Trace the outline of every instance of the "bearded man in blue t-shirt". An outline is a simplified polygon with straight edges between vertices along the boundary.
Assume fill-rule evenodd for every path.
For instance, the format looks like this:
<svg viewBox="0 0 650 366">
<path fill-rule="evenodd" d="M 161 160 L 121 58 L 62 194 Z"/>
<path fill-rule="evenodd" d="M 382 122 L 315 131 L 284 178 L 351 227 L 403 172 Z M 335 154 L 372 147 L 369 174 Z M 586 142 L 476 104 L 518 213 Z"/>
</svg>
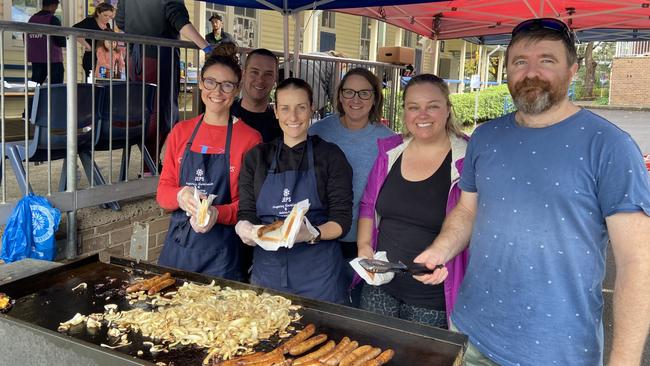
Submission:
<svg viewBox="0 0 650 366">
<path fill-rule="evenodd" d="M 614 298 L 614 336 L 609 365 L 639 365 L 650 321 L 650 190 L 647 171 L 638 147 L 628 134 L 604 119 L 571 103 L 567 96 L 568 87 L 578 68 L 574 36 L 565 24 L 555 19 L 544 18 L 525 21 L 514 28 L 506 54 L 509 89 L 518 111 L 484 124 L 475 131 L 469 143 L 460 184 L 462 192 L 458 206 L 447 216 L 441 232 L 430 247 L 414 260 L 432 268 L 452 258 L 470 243 L 471 257 L 451 320 L 454 327 L 469 336 L 470 345 L 464 360 L 467 365 L 555 365 L 590 366 L 603 364 L 602 283 L 605 272 L 606 246 L 611 242 L 617 268 Z M 446 268 L 417 279 L 435 285 L 446 279 Z"/>
</svg>

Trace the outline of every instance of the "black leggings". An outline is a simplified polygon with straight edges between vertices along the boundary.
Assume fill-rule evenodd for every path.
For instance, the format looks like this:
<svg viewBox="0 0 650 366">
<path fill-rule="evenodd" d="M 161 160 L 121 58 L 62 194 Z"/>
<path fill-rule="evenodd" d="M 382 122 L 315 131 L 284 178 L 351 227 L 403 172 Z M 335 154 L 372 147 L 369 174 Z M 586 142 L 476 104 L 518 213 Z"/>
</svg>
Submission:
<svg viewBox="0 0 650 366">
<path fill-rule="evenodd" d="M 431 309 L 419 307 L 407 304 L 392 296 L 385 291 L 381 289 L 381 286 L 373 286 L 364 283 L 361 293 L 361 309 L 367 310 L 382 315 L 394 317 L 418 323 L 437 327 L 447 329 L 447 317 L 445 311 Z"/>
</svg>

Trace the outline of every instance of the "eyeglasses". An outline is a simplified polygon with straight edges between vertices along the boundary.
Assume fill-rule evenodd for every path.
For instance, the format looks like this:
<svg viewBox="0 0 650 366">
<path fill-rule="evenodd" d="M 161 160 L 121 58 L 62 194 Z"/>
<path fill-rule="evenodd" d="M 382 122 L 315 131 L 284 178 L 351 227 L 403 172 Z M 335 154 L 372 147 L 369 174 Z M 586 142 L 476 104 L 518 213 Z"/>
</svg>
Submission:
<svg viewBox="0 0 650 366">
<path fill-rule="evenodd" d="M 530 31 L 544 29 L 551 30 L 561 34 L 565 39 L 567 41 L 573 44 L 576 44 L 576 36 L 565 23 L 560 20 L 553 18 L 537 18 L 524 21 L 518 24 L 513 30 L 511 34 L 513 38 L 517 33 Z"/>
<path fill-rule="evenodd" d="M 373 96 L 374 91 L 372 90 L 358 90 L 358 91 L 351 89 L 341 89 L 341 95 L 346 99 L 353 99 L 357 94 L 361 100 L 368 100 L 372 98 Z"/>
<path fill-rule="evenodd" d="M 229 81 L 219 82 L 212 78 L 203 78 L 202 81 L 204 86 L 206 90 L 215 90 L 218 86 L 222 92 L 228 94 L 233 92 L 237 87 L 239 83 L 234 83 Z"/>
</svg>

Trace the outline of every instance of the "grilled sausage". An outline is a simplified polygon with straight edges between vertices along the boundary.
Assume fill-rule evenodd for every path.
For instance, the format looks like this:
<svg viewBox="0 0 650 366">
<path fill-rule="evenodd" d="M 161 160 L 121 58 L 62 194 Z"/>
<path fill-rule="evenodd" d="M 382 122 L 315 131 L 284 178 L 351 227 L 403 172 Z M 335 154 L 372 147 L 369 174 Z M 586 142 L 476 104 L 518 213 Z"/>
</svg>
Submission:
<svg viewBox="0 0 650 366">
<path fill-rule="evenodd" d="M 158 282 L 148 290 L 148 295 L 153 295 L 158 292 L 166 288 L 175 284 L 176 280 L 172 278 L 171 278 Z"/>
<path fill-rule="evenodd" d="M 309 361 L 316 360 L 320 357 L 325 355 L 330 352 L 334 348 L 336 343 L 330 339 L 326 344 L 322 346 L 317 350 L 295 360 L 293 364 L 295 366 L 301 366 Z"/>
<path fill-rule="evenodd" d="M 128 287 L 127 286 L 126 293 L 131 293 L 139 291 L 140 287 L 141 287 L 141 283 L 138 282 Z"/>
<path fill-rule="evenodd" d="M 332 356 L 337 353 L 341 351 L 350 343 L 350 339 L 348 337 L 344 337 L 336 346 L 334 349 L 333 349 L 328 353 L 318 358 L 319 361 L 324 362 Z"/>
<path fill-rule="evenodd" d="M 258 358 L 266 354 L 267 353 L 261 352 L 255 352 L 255 353 L 243 356 L 228 360 L 219 363 L 219 366 L 235 366 L 244 365 L 246 361 L 252 360 L 253 359 Z"/>
<path fill-rule="evenodd" d="M 145 280 L 140 281 L 136 283 L 131 286 L 127 287 L 126 291 L 127 293 L 136 292 L 142 290 L 148 290 L 149 287 L 154 283 L 160 280 L 162 276 L 158 275 L 157 275 L 153 277 Z M 147 286 L 147 288 L 143 287 Z"/>
<path fill-rule="evenodd" d="M 358 346 L 358 342 L 356 341 L 352 341 L 344 347 L 338 352 L 334 354 L 329 358 L 324 363 L 330 366 L 334 366 L 339 365 L 339 364 L 343 358 L 355 350 Z"/>
<path fill-rule="evenodd" d="M 358 358 L 352 362 L 353 363 L 349 366 L 363 366 L 365 362 L 366 362 L 373 359 L 378 356 L 381 352 L 381 348 L 371 348 L 371 349 L 363 354 Z"/>
<path fill-rule="evenodd" d="M 379 366 L 383 365 L 387 363 L 392 359 L 394 355 L 394 351 L 391 349 L 387 349 L 374 359 L 370 360 L 363 364 L 363 366 Z"/>
<path fill-rule="evenodd" d="M 152 282 L 147 282 L 142 286 L 141 290 L 147 291 L 148 290 L 152 287 L 156 286 L 162 282 L 171 279 L 171 274 L 167 272 L 160 276 L 156 279 L 151 281 Z"/>
<path fill-rule="evenodd" d="M 300 355 L 308 351 L 314 347 L 326 341 L 328 336 L 324 334 L 320 334 L 310 338 L 294 346 L 289 349 L 289 353 L 294 356 Z"/>
<path fill-rule="evenodd" d="M 249 363 L 244 364 L 247 366 L 271 366 L 275 364 L 279 364 L 285 361 L 285 360 L 284 356 L 282 352 L 278 352 L 272 351 L 267 354 L 269 358 L 263 358 L 259 361 L 256 361 Z"/>
<path fill-rule="evenodd" d="M 342 366 L 350 366 L 353 362 L 364 354 L 372 349 L 372 346 L 368 345 L 364 345 L 356 349 L 344 357 L 341 361 L 339 365 Z"/>
<path fill-rule="evenodd" d="M 310 337 L 315 333 L 315 324 L 308 324 L 306 327 L 292 337 L 279 347 L 284 354 L 288 353 L 291 348 L 300 343 L 304 341 Z"/>
<path fill-rule="evenodd" d="M 270 224 L 260 227 L 257 231 L 257 235 L 260 239 L 265 233 L 271 232 L 279 228 L 284 224 L 284 220 L 277 220 Z"/>
<path fill-rule="evenodd" d="M 266 364 L 270 365 L 274 362 L 280 362 L 284 360 L 283 354 L 281 350 L 276 348 L 275 350 L 266 353 L 262 353 L 262 354 L 256 357 L 252 357 L 244 361 L 237 366 L 248 365 L 253 365 L 257 366 Z M 277 361 L 280 357 L 280 361 Z"/>
</svg>

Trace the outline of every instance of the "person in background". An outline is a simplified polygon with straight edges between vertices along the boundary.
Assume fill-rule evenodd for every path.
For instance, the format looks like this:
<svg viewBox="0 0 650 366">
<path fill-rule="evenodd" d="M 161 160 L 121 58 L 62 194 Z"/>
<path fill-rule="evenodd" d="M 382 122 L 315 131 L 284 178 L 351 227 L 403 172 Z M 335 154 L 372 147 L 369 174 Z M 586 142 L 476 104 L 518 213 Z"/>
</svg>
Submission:
<svg viewBox="0 0 650 366">
<path fill-rule="evenodd" d="M 131 47 L 129 65 L 129 79 L 136 81 L 143 81 L 159 85 L 156 92 L 160 95 L 160 104 L 155 107 L 151 117 L 145 143 L 146 147 L 154 159 L 158 157 L 164 141 L 169 132 L 178 119 L 178 98 L 180 87 L 180 53 L 179 49 L 167 47 L 160 47 L 160 60 L 158 60 L 158 46 L 141 47 L 142 45 L 136 44 Z M 170 39 L 178 39 L 180 35 L 192 41 L 207 54 L 211 53 L 212 48 L 191 23 L 187 9 L 182 0 L 119 0 L 117 6 L 116 23 L 119 28 L 127 33 Z M 142 63 L 142 52 L 145 52 L 144 69 Z M 157 77 L 158 67 L 160 62 L 160 81 Z M 156 123 L 160 114 L 160 126 Z"/>
<path fill-rule="evenodd" d="M 115 16 L 115 8 L 109 2 L 104 2 L 97 5 L 92 16 L 88 17 L 72 26 L 78 28 L 92 30 L 105 30 L 112 31 L 111 26 L 111 22 Z M 82 66 L 84 70 L 87 79 L 93 67 L 93 54 L 92 39 L 86 38 L 88 39 L 79 38 L 78 42 L 83 45 L 85 51 L 82 60 Z M 98 48 L 104 42 L 100 40 L 96 40 L 95 48 Z M 98 68 L 97 64 L 94 68 Z"/>
<path fill-rule="evenodd" d="M 260 48 L 250 51 L 246 57 L 242 79 L 242 97 L 234 102 L 230 112 L 261 133 L 263 142 L 270 142 L 281 136 L 282 132 L 272 107 L 270 95 L 277 79 L 278 69 L 278 58 L 269 50 Z M 245 245 L 242 251 L 242 267 L 245 273 L 249 273 L 252 264 L 253 248 Z"/>
<path fill-rule="evenodd" d="M 217 45 L 221 43 L 232 43 L 237 44 L 237 43 L 233 36 L 229 33 L 223 30 L 223 24 L 221 15 L 217 14 L 214 14 L 207 20 L 211 23 L 213 31 L 205 35 L 205 40 L 209 43 L 213 45 Z"/>
<path fill-rule="evenodd" d="M 390 262 L 411 263 L 431 242 L 439 233 L 446 214 L 457 204 L 460 193 L 458 186 L 468 140 L 455 124 L 448 86 L 443 79 L 431 74 L 422 74 L 412 78 L 405 88 L 403 95 L 405 134 L 381 139 L 377 142 L 379 153 L 371 172 L 360 204 L 357 241 L 359 258 L 373 258 L 376 251 L 385 251 Z M 468 256 L 466 251 L 450 259 L 448 266 L 450 276 L 445 283 L 437 286 L 428 286 L 419 282 L 409 274 L 396 274 L 393 280 L 380 286 L 365 284 L 362 289 L 361 308 L 378 313 L 443 328 L 448 326 L 447 317 L 453 310 L 457 292 L 465 272 Z"/>
<path fill-rule="evenodd" d="M 276 82 L 278 73 L 278 58 L 270 51 L 266 49 L 256 49 L 249 52 L 245 62 L 242 82 L 243 86 L 242 97 L 233 103 L 232 112 L 234 115 L 239 117 L 246 123 L 262 134 L 263 142 L 270 142 L 283 135 L 272 107 L 270 95 Z"/>
<path fill-rule="evenodd" d="M 508 87 L 518 110 L 479 126 L 471 136 L 460 184 L 462 191 L 458 205 L 447 217 L 440 233 L 430 247 L 415 259 L 431 268 L 446 263 L 469 244 L 472 254 L 451 320 L 454 327 L 469 336 L 470 345 L 464 356 L 464 365 L 561 365 L 584 366 L 603 365 L 603 307 L 602 282 L 605 276 L 607 246 L 611 245 L 617 267 L 613 299 L 614 336 L 608 365 L 639 365 L 650 322 L 650 185 L 641 152 L 628 133 L 599 116 L 570 102 L 566 93 L 578 67 L 574 35 L 565 23 L 555 18 L 538 18 L 525 21 L 515 27 L 505 56 L 508 72 Z M 418 278 L 429 285 L 445 280 L 447 270 L 443 268 Z"/>
<path fill-rule="evenodd" d="M 239 256 L 242 245 L 234 229 L 237 217 L 239 195 L 238 180 L 244 155 L 250 149 L 261 142 L 260 134 L 231 114 L 230 107 L 239 91 L 241 71 L 236 55 L 236 48 L 218 46 L 207 58 L 200 74 L 201 97 L 206 106 L 206 112 L 198 117 L 178 123 L 169 134 L 163 169 L 160 179 L 156 199 L 163 209 L 173 211 L 167 236 L 158 264 L 235 280 L 242 280 Z M 199 189 L 202 199 L 211 194 L 217 195 L 209 209 L 209 222 L 204 226 L 199 226 L 197 215 L 200 202 L 193 197 L 194 189 Z"/>
<path fill-rule="evenodd" d="M 125 58 L 121 48 L 117 46 L 119 42 L 115 41 L 106 40 L 101 42 L 96 51 L 97 58 L 96 65 L 95 77 L 100 77 L 120 79 L 125 71 Z M 102 70 L 104 70 L 104 75 L 100 74 Z M 112 53 L 110 52 L 112 47 Z"/>
<path fill-rule="evenodd" d="M 381 82 L 372 72 L 364 68 L 354 68 L 347 72 L 339 84 L 334 97 L 334 102 L 337 112 L 313 124 L 309 129 L 309 134 L 318 136 L 329 142 L 336 144 L 344 153 L 353 170 L 353 218 L 350 230 L 340 241 L 344 258 L 349 261 L 357 257 L 357 224 L 359 204 L 363 191 L 366 186 L 368 176 L 378 153 L 377 140 L 395 135 L 393 131 L 378 122 L 381 118 L 383 107 L 383 98 Z M 359 306 L 361 285 L 352 290 L 349 297 L 349 304 L 355 307 Z M 344 268 L 344 275 L 347 286 L 351 285 L 355 271 L 347 264 Z"/>
<path fill-rule="evenodd" d="M 48 76 L 47 39 L 46 35 L 29 33 L 27 37 L 26 45 L 27 49 L 27 61 L 32 64 L 32 72 L 30 80 L 40 84 L 44 83 L 49 76 L 49 82 L 53 84 L 63 83 L 64 74 L 63 57 L 62 48 L 66 46 L 66 42 L 65 37 L 52 36 L 50 39 L 50 60 L 49 60 L 51 75 Z M 31 16 L 28 22 L 30 23 L 61 26 L 60 20 L 54 15 L 59 5 L 59 0 L 42 0 L 42 7 L 40 11 Z"/>
<path fill-rule="evenodd" d="M 246 156 L 240 178 L 240 206 L 236 230 L 244 244 L 255 246 L 251 280 L 253 284 L 324 301 L 344 303 L 346 288 L 341 275 L 344 262 L 339 244 L 336 239 L 348 233 L 352 219 L 352 170 L 340 148 L 316 136 L 308 136 L 308 129 L 313 110 L 311 87 L 303 79 L 289 78 L 279 84 L 275 92 L 275 111 L 284 135 L 272 142 L 262 144 L 252 149 Z M 306 216 L 319 233 L 313 236 L 307 229 L 304 221 L 292 248 L 280 248 L 276 251 L 267 251 L 253 242 L 253 224 L 268 224 L 288 216 L 294 204 L 309 198 L 310 206 Z"/>
</svg>

